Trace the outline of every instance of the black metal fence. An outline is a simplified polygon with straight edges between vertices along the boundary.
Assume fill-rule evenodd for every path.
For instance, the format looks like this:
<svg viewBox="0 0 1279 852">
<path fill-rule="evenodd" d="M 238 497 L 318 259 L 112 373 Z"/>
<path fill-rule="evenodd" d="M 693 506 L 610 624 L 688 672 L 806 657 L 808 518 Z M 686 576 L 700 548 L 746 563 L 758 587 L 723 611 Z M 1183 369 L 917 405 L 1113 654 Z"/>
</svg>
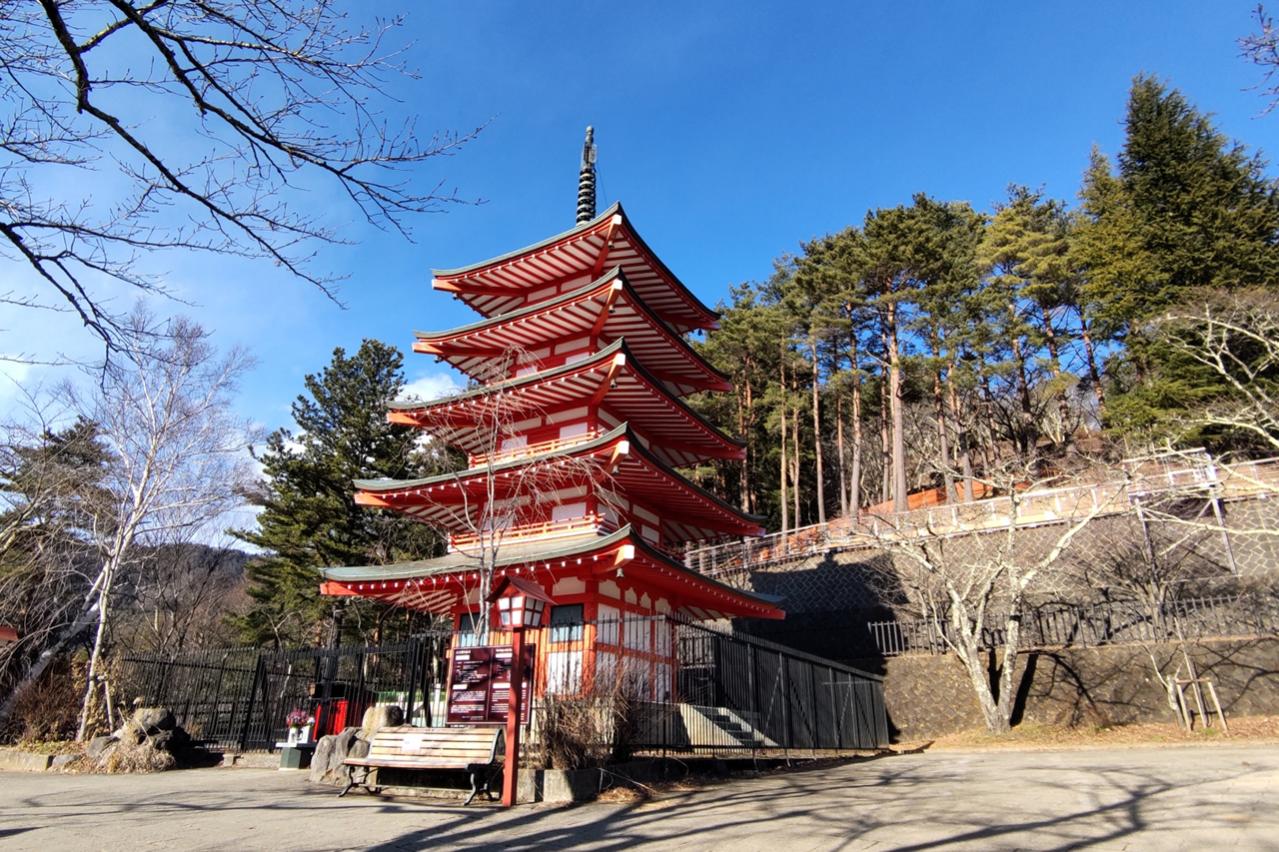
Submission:
<svg viewBox="0 0 1279 852">
<path fill-rule="evenodd" d="M 1133 601 L 1110 601 L 1081 605 L 1056 604 L 1031 609 L 1022 617 L 1020 645 L 1025 648 L 1074 646 L 1083 647 L 1153 641 L 1279 634 L 1279 603 L 1269 597 L 1247 594 L 1232 594 L 1175 599 L 1156 604 Z M 951 625 L 922 620 L 868 622 L 868 628 L 879 653 L 885 656 L 909 654 L 944 654 L 950 650 L 945 640 Z M 981 640 L 983 648 L 997 647 L 1004 642 L 1003 615 L 988 613 Z"/>
<path fill-rule="evenodd" d="M 628 616 L 591 623 L 559 623 L 527 638 L 539 647 L 532 735 L 539 735 L 538 712 L 550 699 L 597 695 L 601 686 L 623 689 L 636 712 L 630 746 L 640 752 L 665 751 L 865 750 L 885 747 L 889 740 L 881 677 L 743 634 L 665 618 Z M 286 737 L 288 712 L 299 708 L 315 717 L 317 736 L 359 724 L 366 708 L 376 704 L 399 704 L 411 725 L 444 725 L 444 689 L 450 640 L 474 645 L 473 636 L 430 635 L 386 646 L 278 651 L 247 648 L 192 652 L 172 657 L 133 655 L 123 658 L 113 691 L 123 699 L 173 707 L 179 721 L 192 735 L 228 749 L 269 750 Z"/>
<path fill-rule="evenodd" d="M 677 630 L 680 705 L 671 714 L 661 739 L 669 747 L 681 745 L 696 749 L 872 749 L 885 747 L 890 742 L 884 705 L 882 677 L 746 635 L 722 632 L 697 624 L 680 624 Z"/>
<path fill-rule="evenodd" d="M 112 690 L 122 700 L 140 699 L 144 704 L 173 707 L 179 723 L 194 737 L 227 749 L 268 750 L 287 737 L 289 711 L 299 709 L 313 717 L 317 734 L 340 731 L 345 725 L 358 724 L 367 706 L 394 703 L 405 708 L 407 718 L 418 724 L 431 724 L 437 707 L 449 634 L 417 636 L 400 643 L 370 647 L 359 646 L 284 650 L 245 648 L 193 651 L 174 656 L 133 654 L 122 657 Z"/>
</svg>

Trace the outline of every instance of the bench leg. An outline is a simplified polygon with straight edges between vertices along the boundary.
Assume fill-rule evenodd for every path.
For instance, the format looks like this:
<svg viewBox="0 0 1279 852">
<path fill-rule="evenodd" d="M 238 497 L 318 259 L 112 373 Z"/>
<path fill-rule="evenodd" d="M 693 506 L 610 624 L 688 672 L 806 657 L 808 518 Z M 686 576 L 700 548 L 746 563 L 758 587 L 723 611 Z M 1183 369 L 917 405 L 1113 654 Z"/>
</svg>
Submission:
<svg viewBox="0 0 1279 852">
<path fill-rule="evenodd" d="M 369 772 L 367 767 L 360 768 L 363 770 L 359 781 L 356 780 L 357 767 L 349 767 L 347 775 L 347 782 L 344 788 L 338 795 L 339 798 L 343 797 L 354 787 L 363 785 L 367 780 Z"/>
<path fill-rule="evenodd" d="M 468 806 L 475 798 L 479 791 L 478 783 L 479 779 L 479 773 L 473 771 L 470 774 L 471 787 L 468 797 L 464 800 L 463 807 Z M 487 782 L 484 789 L 487 794 Z"/>
</svg>

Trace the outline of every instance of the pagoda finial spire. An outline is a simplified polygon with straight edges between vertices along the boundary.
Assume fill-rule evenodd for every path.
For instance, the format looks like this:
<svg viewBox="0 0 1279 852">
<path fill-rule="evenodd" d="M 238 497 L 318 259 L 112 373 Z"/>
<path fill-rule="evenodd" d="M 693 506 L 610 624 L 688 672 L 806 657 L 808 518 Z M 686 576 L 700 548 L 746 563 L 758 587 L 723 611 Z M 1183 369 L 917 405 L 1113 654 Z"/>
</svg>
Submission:
<svg viewBox="0 0 1279 852">
<path fill-rule="evenodd" d="M 587 126 L 580 167 L 578 195 L 576 215 L 576 223 L 581 224 L 594 219 L 596 215 L 596 147 L 593 140 L 593 127 Z"/>
</svg>

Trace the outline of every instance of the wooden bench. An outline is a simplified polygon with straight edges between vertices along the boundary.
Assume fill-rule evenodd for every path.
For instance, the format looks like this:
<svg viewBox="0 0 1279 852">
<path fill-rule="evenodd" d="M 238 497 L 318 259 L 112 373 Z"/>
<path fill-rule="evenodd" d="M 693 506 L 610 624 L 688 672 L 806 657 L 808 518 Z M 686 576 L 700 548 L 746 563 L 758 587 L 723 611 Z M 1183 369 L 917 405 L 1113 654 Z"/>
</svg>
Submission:
<svg viewBox="0 0 1279 852">
<path fill-rule="evenodd" d="M 476 727 L 430 728 L 400 726 L 383 728 L 374 733 L 367 757 L 345 759 L 342 764 L 348 767 L 348 783 L 338 796 L 345 796 L 353 787 L 363 786 L 371 792 L 377 793 L 383 785 L 368 783 L 371 771 L 381 768 L 412 770 L 455 770 L 468 772 L 472 789 L 463 804 L 470 804 L 481 790 L 491 801 L 493 780 L 499 775 L 504 755 L 504 730 L 500 727 Z"/>
</svg>

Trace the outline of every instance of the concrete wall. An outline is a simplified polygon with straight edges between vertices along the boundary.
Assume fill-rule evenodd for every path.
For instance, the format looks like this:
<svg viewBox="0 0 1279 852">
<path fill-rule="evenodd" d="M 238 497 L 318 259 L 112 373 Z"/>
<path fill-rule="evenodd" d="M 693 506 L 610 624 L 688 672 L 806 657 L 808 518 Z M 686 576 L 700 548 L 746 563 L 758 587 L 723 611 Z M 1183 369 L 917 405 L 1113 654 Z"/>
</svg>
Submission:
<svg viewBox="0 0 1279 852">
<path fill-rule="evenodd" d="M 1175 722 L 1145 646 L 1125 645 L 1028 653 L 1020 661 L 1019 717 L 1022 721 L 1058 725 Z M 897 741 L 913 741 L 984 726 L 967 674 L 956 658 L 949 656 L 901 656 L 873 664 L 885 670 L 885 702 Z M 1191 656 L 1201 675 L 1213 679 L 1227 715 L 1279 714 L 1279 638 L 1261 638 L 1207 641 L 1191 647 Z M 1166 674 L 1172 672 L 1180 655 L 1175 645 L 1149 645 Z"/>
</svg>

